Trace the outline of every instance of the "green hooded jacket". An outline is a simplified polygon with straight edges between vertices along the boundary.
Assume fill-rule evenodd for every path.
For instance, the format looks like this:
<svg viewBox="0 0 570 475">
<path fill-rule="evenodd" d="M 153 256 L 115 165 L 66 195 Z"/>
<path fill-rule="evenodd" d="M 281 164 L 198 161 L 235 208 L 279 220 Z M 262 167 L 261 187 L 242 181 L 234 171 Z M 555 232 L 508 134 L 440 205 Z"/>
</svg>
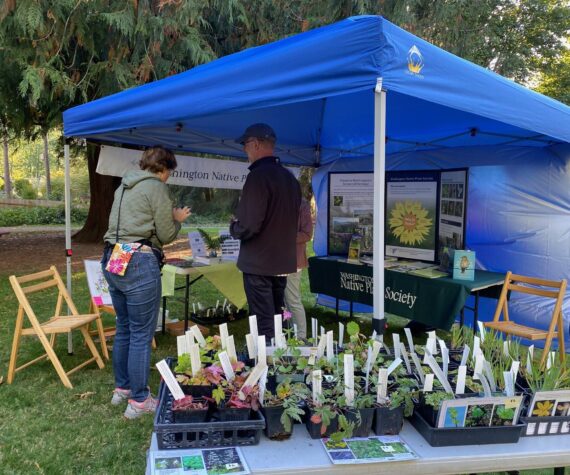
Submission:
<svg viewBox="0 0 570 475">
<path fill-rule="evenodd" d="M 155 247 L 161 248 L 175 239 L 181 227 L 180 223 L 174 220 L 172 214 L 173 204 L 169 194 L 168 188 L 157 175 L 146 170 L 128 171 L 122 179 L 122 184 L 116 190 L 109 220 L 109 227 L 104 237 L 104 241 L 113 244 L 117 242 L 117 225 L 120 205 L 120 217 L 118 237 L 118 242 L 127 243 L 147 239 L 151 241 Z M 124 194 L 121 203 L 121 195 L 124 188 Z"/>
</svg>

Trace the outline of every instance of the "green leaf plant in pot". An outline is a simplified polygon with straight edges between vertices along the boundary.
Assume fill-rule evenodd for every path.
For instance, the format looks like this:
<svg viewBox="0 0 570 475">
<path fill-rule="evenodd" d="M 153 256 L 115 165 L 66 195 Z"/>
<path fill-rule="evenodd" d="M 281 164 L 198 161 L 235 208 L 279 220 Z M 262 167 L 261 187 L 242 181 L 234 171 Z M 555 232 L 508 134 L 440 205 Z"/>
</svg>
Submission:
<svg viewBox="0 0 570 475">
<path fill-rule="evenodd" d="M 383 402 L 376 402 L 375 407 L 375 417 L 373 425 L 374 432 L 378 435 L 395 435 L 399 433 L 402 427 L 404 417 L 410 417 L 414 409 L 414 400 L 417 396 L 417 382 L 409 378 L 402 377 L 397 379 L 396 383 L 388 388 L 388 396 Z"/>
<path fill-rule="evenodd" d="M 274 393 L 266 391 L 264 397 L 264 403 L 261 410 L 266 420 L 266 427 L 265 432 L 268 438 L 275 440 L 283 440 L 291 436 L 294 421 L 301 422 L 304 411 L 300 406 L 309 396 L 309 391 L 306 385 L 302 383 L 294 383 L 288 378 L 278 384 Z"/>
<path fill-rule="evenodd" d="M 191 395 L 187 395 L 183 398 L 178 400 L 174 400 L 172 404 L 172 409 L 174 421 L 176 423 L 200 423 L 206 421 L 208 412 L 208 401 L 204 399 L 196 398 Z"/>
</svg>

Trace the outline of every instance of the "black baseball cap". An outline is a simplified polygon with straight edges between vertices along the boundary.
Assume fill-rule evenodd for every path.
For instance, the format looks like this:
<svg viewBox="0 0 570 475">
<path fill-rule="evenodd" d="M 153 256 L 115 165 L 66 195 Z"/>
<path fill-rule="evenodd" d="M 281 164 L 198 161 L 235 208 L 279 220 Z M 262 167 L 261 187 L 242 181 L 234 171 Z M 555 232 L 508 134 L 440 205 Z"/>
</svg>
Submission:
<svg viewBox="0 0 570 475">
<path fill-rule="evenodd" d="M 263 123 L 257 123 L 249 126 L 242 135 L 235 140 L 235 142 L 243 145 L 248 138 L 269 139 L 276 140 L 276 135 L 272 127 L 267 124 Z"/>
</svg>

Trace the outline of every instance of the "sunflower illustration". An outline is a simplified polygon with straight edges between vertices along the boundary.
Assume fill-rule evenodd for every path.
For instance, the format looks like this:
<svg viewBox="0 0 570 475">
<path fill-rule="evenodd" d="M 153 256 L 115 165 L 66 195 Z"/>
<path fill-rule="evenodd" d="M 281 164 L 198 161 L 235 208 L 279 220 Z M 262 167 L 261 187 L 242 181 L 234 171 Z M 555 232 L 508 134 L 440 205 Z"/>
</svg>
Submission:
<svg viewBox="0 0 570 475">
<path fill-rule="evenodd" d="M 547 417 L 551 415 L 552 410 L 554 406 L 554 402 L 550 400 L 545 400 L 547 401 L 537 402 L 534 409 L 532 413 L 534 417 L 535 416 L 542 417 Z"/>
<path fill-rule="evenodd" d="M 404 244 L 413 245 L 421 243 L 426 237 L 432 224 L 432 219 L 428 217 L 429 211 L 423 208 L 420 202 L 414 201 L 396 202 L 394 209 L 391 210 L 389 224 L 391 231 L 400 242 Z"/>
</svg>

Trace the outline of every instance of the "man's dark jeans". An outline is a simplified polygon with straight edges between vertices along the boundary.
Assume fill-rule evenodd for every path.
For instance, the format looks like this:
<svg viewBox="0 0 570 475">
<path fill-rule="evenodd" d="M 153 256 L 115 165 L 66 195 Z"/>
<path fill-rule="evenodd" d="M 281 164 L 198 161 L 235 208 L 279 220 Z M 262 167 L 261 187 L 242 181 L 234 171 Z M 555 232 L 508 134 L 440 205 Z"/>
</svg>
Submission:
<svg viewBox="0 0 570 475">
<path fill-rule="evenodd" d="M 281 314 L 284 303 L 284 292 L 287 280 L 286 276 L 266 276 L 243 273 L 244 288 L 248 303 L 250 315 L 256 315 L 258 328 L 258 333 L 265 336 L 268 341 L 275 336 L 274 329 L 274 315 Z"/>
</svg>

